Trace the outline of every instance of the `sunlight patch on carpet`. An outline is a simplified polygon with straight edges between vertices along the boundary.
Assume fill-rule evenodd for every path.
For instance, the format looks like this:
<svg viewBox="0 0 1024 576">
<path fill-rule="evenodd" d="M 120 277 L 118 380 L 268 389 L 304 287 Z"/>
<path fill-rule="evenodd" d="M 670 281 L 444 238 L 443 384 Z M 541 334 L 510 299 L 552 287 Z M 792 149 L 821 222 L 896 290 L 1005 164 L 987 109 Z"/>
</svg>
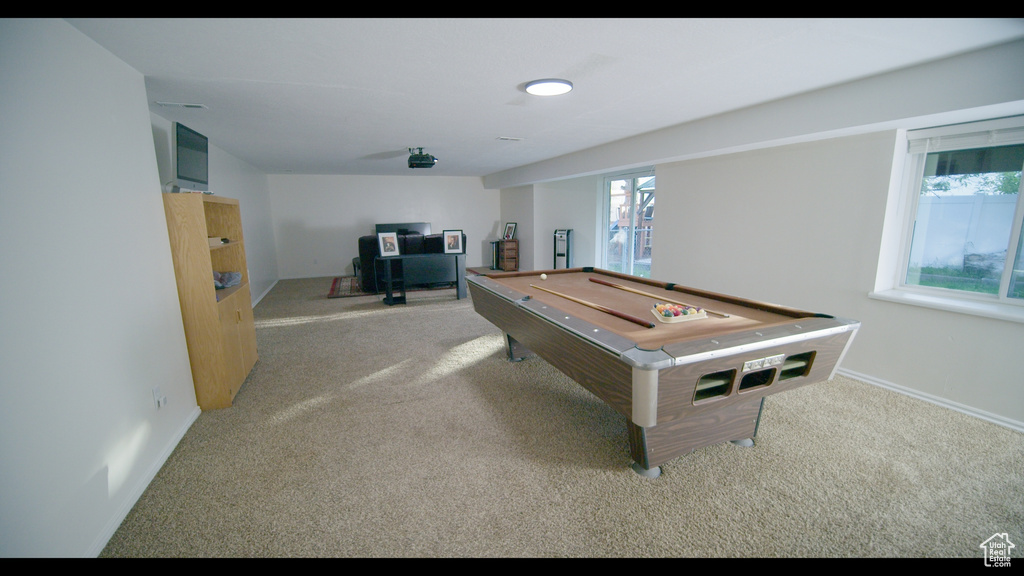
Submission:
<svg viewBox="0 0 1024 576">
<path fill-rule="evenodd" d="M 476 364 L 493 354 L 504 346 L 504 338 L 502 334 L 488 334 L 454 347 L 444 353 L 430 369 L 421 373 L 416 383 L 423 383 L 447 377 L 461 370 Z"/>
<path fill-rule="evenodd" d="M 288 407 L 276 413 L 270 420 L 276 424 L 283 424 L 288 421 L 298 417 L 309 411 L 319 407 L 328 403 L 332 399 L 325 396 L 319 396 Z"/>
<path fill-rule="evenodd" d="M 346 388 L 356 388 L 371 384 L 391 381 L 396 379 L 396 374 L 400 375 L 405 368 L 413 359 L 410 358 L 385 368 L 363 377 L 345 385 Z"/>
</svg>

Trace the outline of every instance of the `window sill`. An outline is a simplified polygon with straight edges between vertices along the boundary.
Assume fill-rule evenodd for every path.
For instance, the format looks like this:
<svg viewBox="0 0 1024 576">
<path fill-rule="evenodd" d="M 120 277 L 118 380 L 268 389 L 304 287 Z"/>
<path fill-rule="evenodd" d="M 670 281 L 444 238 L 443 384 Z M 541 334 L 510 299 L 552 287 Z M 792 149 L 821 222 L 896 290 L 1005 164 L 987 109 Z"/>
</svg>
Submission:
<svg viewBox="0 0 1024 576">
<path fill-rule="evenodd" d="M 1024 323 L 1024 306 L 1018 306 L 996 302 L 988 302 L 918 293 L 905 290 L 892 289 L 868 293 L 869 298 L 886 301 L 923 307 L 1020 323 Z"/>
</svg>

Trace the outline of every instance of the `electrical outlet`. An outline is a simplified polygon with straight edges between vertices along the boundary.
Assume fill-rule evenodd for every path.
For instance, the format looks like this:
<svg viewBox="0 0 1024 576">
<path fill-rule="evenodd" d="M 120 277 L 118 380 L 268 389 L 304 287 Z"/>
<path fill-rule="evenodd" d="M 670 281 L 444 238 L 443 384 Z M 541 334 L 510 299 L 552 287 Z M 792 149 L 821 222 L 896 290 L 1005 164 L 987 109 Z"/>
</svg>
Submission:
<svg viewBox="0 0 1024 576">
<path fill-rule="evenodd" d="M 157 409 L 159 409 L 167 404 L 167 397 L 164 395 L 162 393 L 159 386 L 153 388 L 153 396 Z"/>
</svg>

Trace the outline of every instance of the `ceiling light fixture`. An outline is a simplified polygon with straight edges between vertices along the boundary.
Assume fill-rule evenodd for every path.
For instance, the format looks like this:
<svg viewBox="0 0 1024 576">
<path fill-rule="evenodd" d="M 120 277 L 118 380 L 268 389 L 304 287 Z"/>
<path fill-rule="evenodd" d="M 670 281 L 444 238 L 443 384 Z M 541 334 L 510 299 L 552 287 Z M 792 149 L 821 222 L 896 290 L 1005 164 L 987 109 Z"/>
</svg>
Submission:
<svg viewBox="0 0 1024 576">
<path fill-rule="evenodd" d="M 573 86 L 571 82 L 561 79 L 542 79 L 529 82 L 526 84 L 525 89 L 530 94 L 541 96 L 551 96 L 564 94 L 572 90 Z"/>
</svg>

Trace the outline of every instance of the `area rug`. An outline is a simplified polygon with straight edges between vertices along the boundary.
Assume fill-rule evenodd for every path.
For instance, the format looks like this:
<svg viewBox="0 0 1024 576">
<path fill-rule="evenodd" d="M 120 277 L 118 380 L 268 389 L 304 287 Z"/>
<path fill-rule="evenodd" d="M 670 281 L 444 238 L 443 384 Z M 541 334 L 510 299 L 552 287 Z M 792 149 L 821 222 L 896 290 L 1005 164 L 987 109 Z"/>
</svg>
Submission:
<svg viewBox="0 0 1024 576">
<path fill-rule="evenodd" d="M 372 294 L 362 291 L 358 277 L 354 276 L 346 276 L 344 277 L 337 277 L 333 278 L 332 284 L 329 292 L 327 298 L 335 298 L 361 296 Z"/>
<path fill-rule="evenodd" d="M 352 297 L 374 295 L 384 295 L 383 289 L 380 293 L 363 291 L 358 277 L 354 276 L 334 277 L 327 298 L 337 298 Z M 416 286 L 411 288 L 407 288 L 407 292 L 450 289 L 454 286 L 450 284 L 442 284 L 433 286 Z"/>
</svg>

